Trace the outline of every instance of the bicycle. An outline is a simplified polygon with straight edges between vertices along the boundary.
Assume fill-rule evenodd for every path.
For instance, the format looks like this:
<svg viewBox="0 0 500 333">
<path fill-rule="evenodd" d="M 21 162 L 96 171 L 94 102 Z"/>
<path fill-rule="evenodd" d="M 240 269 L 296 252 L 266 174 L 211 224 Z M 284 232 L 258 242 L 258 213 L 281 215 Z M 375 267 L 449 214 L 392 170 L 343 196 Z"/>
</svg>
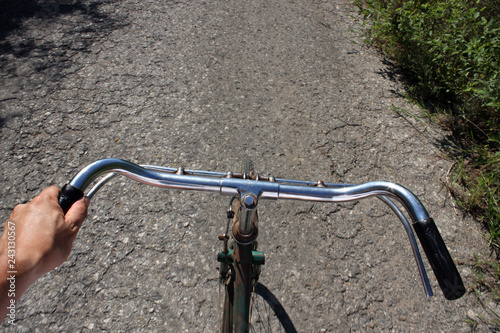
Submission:
<svg viewBox="0 0 500 333">
<path fill-rule="evenodd" d="M 62 189 L 59 203 L 65 213 L 74 202 L 83 197 L 86 190 L 99 176 L 106 174 L 86 195 L 91 199 L 102 186 L 118 175 L 123 175 L 144 184 L 171 189 L 213 192 L 232 197 L 227 214 L 228 221 L 225 232 L 218 237 L 223 243 L 223 248 L 217 255 L 220 282 L 225 288 L 224 306 L 220 332 L 248 332 L 251 327 L 250 318 L 252 297 L 256 289 L 262 290 L 262 286 L 258 283 L 261 267 L 265 262 L 264 253 L 257 251 L 258 223 L 257 205 L 260 200 L 269 199 L 275 200 L 282 199 L 321 202 L 341 202 L 359 200 L 373 196 L 377 197 L 390 207 L 400 219 L 408 236 L 426 296 L 430 298 L 433 294 L 421 257 L 412 228 L 406 217 L 393 200 L 400 202 L 412 220 L 412 224 L 446 299 L 455 300 L 464 295 L 466 290 L 456 267 L 433 220 L 417 197 L 404 187 L 393 183 L 378 181 L 359 185 L 330 183 L 283 179 L 255 174 L 248 167 L 240 173 L 190 170 L 149 165 L 138 165 L 118 159 L 105 159 L 94 162 L 83 169 Z M 286 328 L 286 319 L 281 318 L 281 325 Z M 288 325 L 288 331 L 294 331 L 293 325 Z"/>
</svg>

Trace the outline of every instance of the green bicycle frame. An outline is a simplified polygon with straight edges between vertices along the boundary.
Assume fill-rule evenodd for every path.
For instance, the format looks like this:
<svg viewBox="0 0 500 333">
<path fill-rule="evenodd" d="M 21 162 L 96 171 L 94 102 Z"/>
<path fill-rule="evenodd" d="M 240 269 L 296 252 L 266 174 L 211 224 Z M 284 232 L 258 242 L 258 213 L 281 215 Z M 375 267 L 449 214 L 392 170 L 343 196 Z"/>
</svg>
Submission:
<svg viewBox="0 0 500 333">
<path fill-rule="evenodd" d="M 240 195 L 236 201 L 235 210 L 238 212 L 234 220 L 232 231 L 235 242 L 234 246 L 232 250 L 219 252 L 218 257 L 218 261 L 230 266 L 228 277 L 225 284 L 226 294 L 224 305 L 222 327 L 222 332 L 227 333 L 231 332 L 245 333 L 249 331 L 250 321 L 250 305 L 254 279 L 257 277 L 254 270 L 255 265 L 264 265 L 264 256 L 262 252 L 253 251 L 256 246 L 258 216 L 256 212 L 256 205 L 252 205 L 257 199 L 251 194 Z M 242 230 L 248 231 L 244 234 Z M 242 228 L 243 223 L 246 227 Z"/>
<path fill-rule="evenodd" d="M 222 332 L 248 332 L 250 324 L 250 304 L 255 274 L 253 270 L 256 265 L 262 265 L 266 262 L 263 252 L 253 251 L 254 243 L 248 244 L 240 244 L 236 243 L 234 249 L 225 254 L 221 251 L 218 255 L 218 261 L 232 265 L 232 277 L 226 285 L 226 296 L 224 302 L 224 308 L 222 326 Z"/>
<path fill-rule="evenodd" d="M 250 304 L 252 288 L 251 274 L 252 266 L 252 244 L 242 245 L 236 243 L 234 251 L 232 251 L 233 258 L 232 268 L 233 276 L 226 288 L 226 296 L 224 305 L 223 324 L 223 333 L 236 332 L 240 332 L 245 333 L 249 331 L 249 322 Z"/>
</svg>

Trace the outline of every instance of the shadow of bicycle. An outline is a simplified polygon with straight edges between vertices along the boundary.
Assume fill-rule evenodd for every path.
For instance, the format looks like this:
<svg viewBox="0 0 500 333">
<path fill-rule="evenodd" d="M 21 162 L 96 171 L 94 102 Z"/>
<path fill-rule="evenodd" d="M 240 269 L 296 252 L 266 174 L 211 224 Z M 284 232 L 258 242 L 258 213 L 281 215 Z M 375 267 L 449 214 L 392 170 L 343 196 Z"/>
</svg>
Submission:
<svg viewBox="0 0 500 333">
<path fill-rule="evenodd" d="M 274 326 L 279 324 L 282 326 L 277 331 L 283 331 L 287 333 L 296 333 L 297 331 L 287 312 L 276 297 L 267 287 L 260 283 L 258 283 L 255 288 L 255 293 L 262 298 L 265 303 L 262 307 L 254 303 L 254 311 L 259 312 L 255 314 L 256 320 L 260 325 L 253 324 L 253 331 L 266 331 L 275 330 Z M 256 329 L 256 326 L 263 327 L 262 329 Z M 274 321 L 278 324 L 273 324 L 272 321 Z"/>
</svg>

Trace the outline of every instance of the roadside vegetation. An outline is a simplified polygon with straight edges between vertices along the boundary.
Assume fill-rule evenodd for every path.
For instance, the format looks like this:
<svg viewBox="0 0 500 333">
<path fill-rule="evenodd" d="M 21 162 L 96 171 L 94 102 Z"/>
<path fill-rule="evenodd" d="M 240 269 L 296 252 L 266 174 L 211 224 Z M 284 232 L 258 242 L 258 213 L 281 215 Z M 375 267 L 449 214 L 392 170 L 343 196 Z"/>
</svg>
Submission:
<svg viewBox="0 0 500 333">
<path fill-rule="evenodd" d="M 464 210 L 483 223 L 490 233 L 489 243 L 499 259 L 500 253 L 500 8 L 498 0 L 354 0 L 365 20 L 368 42 L 379 48 L 386 58 L 392 62 L 405 80 L 408 96 L 424 107 L 427 117 L 453 133 L 452 148 L 446 153 L 456 161 L 448 182 L 450 190 Z M 481 277 L 485 274 L 495 277 L 489 282 L 484 278 L 478 279 L 481 287 L 493 288 L 494 299 L 500 300 L 498 261 L 494 263 L 487 263 L 476 260 L 473 268 Z"/>
<path fill-rule="evenodd" d="M 500 34 L 500 7 L 497 0 L 357 0 L 356 4 L 367 22 L 369 42 L 379 48 L 388 59 L 394 62 L 406 81 L 409 96 L 425 106 L 429 117 L 453 132 L 454 150 L 449 152 L 451 157 L 456 158 L 456 166 L 450 180 L 451 189 L 464 209 L 471 213 L 488 227 L 491 236 L 490 243 L 492 247 L 499 249 L 500 239 Z"/>
</svg>

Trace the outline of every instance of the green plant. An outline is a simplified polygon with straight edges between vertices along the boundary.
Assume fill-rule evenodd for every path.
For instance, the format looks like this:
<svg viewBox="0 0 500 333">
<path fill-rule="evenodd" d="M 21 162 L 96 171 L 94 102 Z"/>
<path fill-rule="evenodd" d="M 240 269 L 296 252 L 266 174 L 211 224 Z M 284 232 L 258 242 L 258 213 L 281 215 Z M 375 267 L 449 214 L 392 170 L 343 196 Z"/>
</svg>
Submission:
<svg viewBox="0 0 500 333">
<path fill-rule="evenodd" d="M 478 290 L 482 289 L 486 289 L 492 292 L 492 293 L 496 302 L 500 301 L 500 286 L 496 283 L 500 278 L 500 263 L 484 260 L 475 255 L 472 266 L 473 272 L 476 278 L 476 284 L 473 288 Z"/>
<path fill-rule="evenodd" d="M 498 135 L 498 120 L 500 112 L 500 75 L 498 74 L 500 62 L 498 55 L 500 51 L 500 10 L 494 0 L 473 1 L 453 0 L 409 0 L 405 1 L 387 0 L 357 0 L 357 4 L 365 18 L 372 19 L 369 34 L 370 42 L 378 46 L 386 56 L 394 60 L 409 80 L 408 88 L 411 94 L 445 108 L 452 108 L 458 116 L 463 111 L 465 116 L 489 135 Z M 465 108 L 455 108 L 457 103 Z"/>
<path fill-rule="evenodd" d="M 491 233 L 491 244 L 498 244 L 500 240 L 500 210 L 499 205 L 500 165 L 500 10 L 497 0 L 357 0 L 355 2 L 366 21 L 368 41 L 377 47 L 396 64 L 406 80 L 409 96 L 426 106 L 429 113 L 440 112 L 446 121 L 441 123 L 453 132 L 457 148 L 449 155 L 460 156 L 453 181 L 453 188 L 462 207 L 483 221 Z"/>
<path fill-rule="evenodd" d="M 479 302 L 486 311 L 486 316 L 479 316 L 476 318 L 466 318 L 466 322 L 474 329 L 477 327 L 479 322 L 481 322 L 487 325 L 494 331 L 498 331 L 500 328 L 500 315 L 495 311 L 494 307 L 500 300 L 500 285 L 497 283 L 500 278 L 500 263 L 487 260 L 484 260 L 477 256 L 475 256 L 471 264 L 473 272 L 475 276 L 475 285 L 471 288 Z M 493 304 L 483 301 L 485 291 L 489 292 L 492 297 Z"/>
<path fill-rule="evenodd" d="M 462 208 L 472 214 L 488 228 L 490 235 L 490 244 L 495 250 L 500 250 L 500 152 L 492 152 L 484 147 L 479 147 L 472 151 L 462 152 L 462 159 L 456 165 L 455 171 L 450 179 L 449 187 Z M 463 158 L 463 153 L 467 154 L 468 158 Z"/>
</svg>

